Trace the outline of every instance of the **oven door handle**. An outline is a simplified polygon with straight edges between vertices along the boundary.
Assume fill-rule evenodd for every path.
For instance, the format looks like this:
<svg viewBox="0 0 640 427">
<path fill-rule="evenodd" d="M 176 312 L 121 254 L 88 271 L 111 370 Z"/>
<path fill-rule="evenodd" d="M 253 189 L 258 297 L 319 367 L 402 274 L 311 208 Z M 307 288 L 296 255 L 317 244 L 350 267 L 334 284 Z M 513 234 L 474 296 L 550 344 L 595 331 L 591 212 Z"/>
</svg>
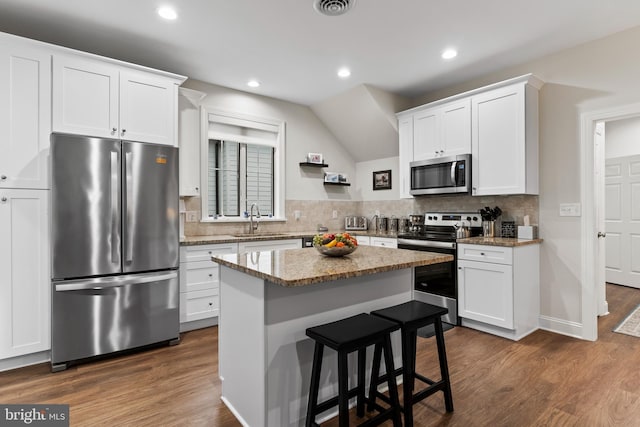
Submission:
<svg viewBox="0 0 640 427">
<path fill-rule="evenodd" d="M 413 240 L 398 238 L 397 241 L 398 244 L 409 245 L 429 248 L 429 247 L 433 248 L 456 249 L 456 243 L 454 242 L 425 241 L 423 240 Z"/>
</svg>

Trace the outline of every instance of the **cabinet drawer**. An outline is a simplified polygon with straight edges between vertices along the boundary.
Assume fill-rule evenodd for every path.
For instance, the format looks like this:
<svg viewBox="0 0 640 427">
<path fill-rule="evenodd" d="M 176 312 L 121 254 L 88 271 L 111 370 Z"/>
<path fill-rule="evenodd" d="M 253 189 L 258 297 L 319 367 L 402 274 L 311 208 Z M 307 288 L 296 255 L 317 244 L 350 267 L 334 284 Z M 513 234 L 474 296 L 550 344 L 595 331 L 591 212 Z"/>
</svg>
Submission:
<svg viewBox="0 0 640 427">
<path fill-rule="evenodd" d="M 187 292 L 180 295 L 180 321 L 183 323 L 218 316 L 219 310 L 219 301 L 218 288 L 214 289 L 211 289 Z"/>
<path fill-rule="evenodd" d="M 493 263 L 512 265 L 513 257 L 513 249 L 509 247 L 492 246 L 484 245 L 476 245 L 460 244 L 458 247 L 458 259 L 463 260 L 481 261 Z"/>
<path fill-rule="evenodd" d="M 206 262 L 199 262 L 183 264 L 181 265 L 180 276 L 180 292 L 187 292 L 205 289 L 217 288 L 219 283 L 219 267 L 211 261 Z M 196 266 L 191 265 L 196 263 Z"/>
<path fill-rule="evenodd" d="M 371 237 L 370 240 L 370 245 L 373 246 L 388 247 L 393 248 L 397 248 L 397 239 L 393 238 L 377 237 Z"/>
<path fill-rule="evenodd" d="M 211 255 L 215 253 L 221 254 L 236 253 L 238 249 L 237 243 L 229 243 L 227 244 L 214 244 L 208 245 L 186 246 L 181 246 L 180 253 L 180 262 L 205 261 L 211 261 Z"/>
</svg>

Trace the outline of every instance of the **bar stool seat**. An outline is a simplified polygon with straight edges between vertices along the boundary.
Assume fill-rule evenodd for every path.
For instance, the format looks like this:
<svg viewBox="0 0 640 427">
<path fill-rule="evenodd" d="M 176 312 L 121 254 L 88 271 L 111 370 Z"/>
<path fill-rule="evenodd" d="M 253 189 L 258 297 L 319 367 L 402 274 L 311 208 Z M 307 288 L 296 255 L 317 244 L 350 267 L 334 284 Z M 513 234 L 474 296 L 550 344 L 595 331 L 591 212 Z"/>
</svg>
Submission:
<svg viewBox="0 0 640 427">
<path fill-rule="evenodd" d="M 385 364 L 387 371 L 394 371 L 390 334 L 400 328 L 397 323 L 363 313 L 330 323 L 308 328 L 305 334 L 315 341 L 315 345 L 306 422 L 307 427 L 316 426 L 315 419 L 316 415 L 329 409 L 337 404 L 339 408 L 339 427 L 345 427 L 349 425 L 348 403 L 349 398 L 356 396 L 357 414 L 360 418 L 364 415 L 365 403 L 365 380 L 366 348 L 371 345 L 375 345 L 380 348 L 380 352 L 384 351 Z M 321 403 L 317 403 L 324 346 L 334 349 L 338 354 L 338 395 Z M 374 417 L 366 421 L 366 425 L 378 425 L 388 419 L 393 419 L 395 427 L 401 427 L 401 417 L 399 400 L 395 376 L 390 376 L 387 381 L 390 391 L 389 408 L 384 408 L 379 405 L 373 405 L 370 410 L 375 408 L 381 412 Z M 358 351 L 357 385 L 349 390 L 348 386 L 348 372 L 347 355 L 354 351 Z M 378 359 L 378 370 L 380 365 L 380 359 Z M 378 377 L 379 372 L 374 375 Z"/>
<path fill-rule="evenodd" d="M 453 412 L 453 404 L 441 317 L 448 313 L 448 309 L 417 301 L 410 301 L 402 304 L 371 312 L 371 315 L 395 322 L 400 326 L 402 339 L 402 356 L 403 366 L 394 371 L 387 370 L 387 372 L 393 372 L 397 375 L 403 374 L 403 404 L 404 426 L 413 426 L 413 405 L 427 397 L 439 391 L 444 393 L 445 408 L 447 412 Z M 441 374 L 441 378 L 438 382 L 416 373 L 416 361 L 417 330 L 429 324 L 434 324 L 435 334 Z M 382 348 L 375 347 L 368 406 L 369 411 L 374 407 L 376 396 L 386 401 L 386 397 L 377 391 L 377 386 L 386 380 L 387 374 L 377 378 Z M 427 387 L 414 394 L 416 378 L 425 383 Z"/>
</svg>

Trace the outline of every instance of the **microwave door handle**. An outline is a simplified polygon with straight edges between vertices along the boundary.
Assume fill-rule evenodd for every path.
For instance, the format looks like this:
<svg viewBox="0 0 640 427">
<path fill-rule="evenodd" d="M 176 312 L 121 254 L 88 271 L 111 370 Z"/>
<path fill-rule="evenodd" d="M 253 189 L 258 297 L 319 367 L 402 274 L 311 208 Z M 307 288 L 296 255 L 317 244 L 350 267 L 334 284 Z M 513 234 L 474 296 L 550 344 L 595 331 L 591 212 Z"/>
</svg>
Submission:
<svg viewBox="0 0 640 427">
<path fill-rule="evenodd" d="M 456 167 L 458 162 L 457 161 L 453 161 L 451 167 L 451 171 L 450 173 L 451 177 L 451 183 L 455 188 L 456 184 Z"/>
</svg>

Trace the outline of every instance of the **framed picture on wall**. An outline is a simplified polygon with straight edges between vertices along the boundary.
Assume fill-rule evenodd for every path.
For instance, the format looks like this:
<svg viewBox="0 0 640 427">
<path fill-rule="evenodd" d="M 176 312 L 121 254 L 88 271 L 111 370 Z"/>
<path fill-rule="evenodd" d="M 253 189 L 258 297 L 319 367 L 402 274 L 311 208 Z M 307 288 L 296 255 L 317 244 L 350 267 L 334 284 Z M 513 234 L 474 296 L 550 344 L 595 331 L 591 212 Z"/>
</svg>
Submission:
<svg viewBox="0 0 640 427">
<path fill-rule="evenodd" d="M 317 164 L 322 164 L 323 162 L 323 155 L 320 153 L 308 153 L 307 158 L 307 162 Z"/>
<path fill-rule="evenodd" d="M 392 183 L 391 170 L 385 170 L 381 171 L 373 171 L 373 190 L 386 190 L 392 188 Z"/>
</svg>

